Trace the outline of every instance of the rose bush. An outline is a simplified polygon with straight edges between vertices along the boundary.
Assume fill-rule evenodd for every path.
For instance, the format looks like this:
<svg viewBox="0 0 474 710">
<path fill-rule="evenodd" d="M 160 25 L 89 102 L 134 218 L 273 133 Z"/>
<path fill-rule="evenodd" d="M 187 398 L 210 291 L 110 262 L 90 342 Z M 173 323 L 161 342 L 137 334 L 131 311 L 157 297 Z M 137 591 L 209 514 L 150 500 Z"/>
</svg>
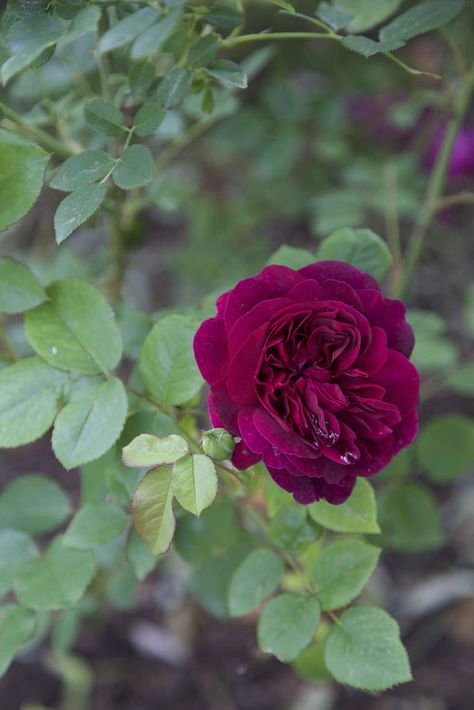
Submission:
<svg viewBox="0 0 474 710">
<path fill-rule="evenodd" d="M 416 433 L 419 378 L 416 369 L 408 360 L 414 345 L 413 331 L 405 320 L 405 309 L 401 301 L 384 298 L 376 281 L 370 276 L 349 265 L 335 261 L 321 261 L 296 271 L 282 266 L 267 266 L 257 276 L 243 280 L 217 300 L 217 315 L 202 324 L 195 336 L 194 347 L 197 362 L 203 376 L 210 386 L 209 411 L 213 425 L 224 427 L 240 440 L 232 458 L 235 467 L 244 469 L 262 460 L 276 483 L 293 494 L 296 501 L 307 504 L 322 498 L 337 505 L 350 495 L 358 476 L 371 476 L 385 467 L 396 453 L 411 442 Z"/>
</svg>

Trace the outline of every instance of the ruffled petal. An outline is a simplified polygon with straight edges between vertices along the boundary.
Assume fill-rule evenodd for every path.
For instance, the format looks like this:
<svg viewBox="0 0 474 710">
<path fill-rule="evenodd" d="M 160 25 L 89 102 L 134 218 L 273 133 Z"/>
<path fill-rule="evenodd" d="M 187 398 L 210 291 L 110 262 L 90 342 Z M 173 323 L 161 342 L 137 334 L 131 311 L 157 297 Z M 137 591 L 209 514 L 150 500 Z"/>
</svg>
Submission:
<svg viewBox="0 0 474 710">
<path fill-rule="evenodd" d="M 304 267 L 298 271 L 306 278 L 315 279 L 321 284 L 329 279 L 344 282 L 356 289 L 371 289 L 380 290 L 378 283 L 370 275 L 355 268 L 350 265 L 343 262 L 332 260 L 321 261 Z"/>
<path fill-rule="evenodd" d="M 217 380 L 222 379 L 223 370 L 227 363 L 227 338 L 223 320 L 219 315 L 203 322 L 195 335 L 193 344 L 196 361 L 203 378 L 211 385 Z"/>
</svg>

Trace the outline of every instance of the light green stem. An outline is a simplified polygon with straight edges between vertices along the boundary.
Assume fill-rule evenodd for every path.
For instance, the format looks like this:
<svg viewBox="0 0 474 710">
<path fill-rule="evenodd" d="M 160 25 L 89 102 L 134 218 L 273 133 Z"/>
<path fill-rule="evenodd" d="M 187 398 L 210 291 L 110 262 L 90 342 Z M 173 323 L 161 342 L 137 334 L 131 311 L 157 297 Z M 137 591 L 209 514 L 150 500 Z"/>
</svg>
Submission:
<svg viewBox="0 0 474 710">
<path fill-rule="evenodd" d="M 453 115 L 447 126 L 443 141 L 433 171 L 429 180 L 424 200 L 407 249 L 404 272 L 398 292 L 398 296 L 405 296 L 411 284 L 415 271 L 424 248 L 427 233 L 437 209 L 438 203 L 444 189 L 451 154 L 457 135 L 465 114 L 469 105 L 474 86 L 474 63 L 455 101 Z"/>
</svg>

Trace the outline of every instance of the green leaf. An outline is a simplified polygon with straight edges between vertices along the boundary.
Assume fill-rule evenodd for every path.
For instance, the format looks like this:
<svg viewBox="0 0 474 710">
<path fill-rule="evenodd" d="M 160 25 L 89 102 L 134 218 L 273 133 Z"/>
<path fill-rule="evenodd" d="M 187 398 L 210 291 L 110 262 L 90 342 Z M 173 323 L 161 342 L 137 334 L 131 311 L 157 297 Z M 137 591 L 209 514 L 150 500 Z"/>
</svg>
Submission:
<svg viewBox="0 0 474 710">
<path fill-rule="evenodd" d="M 337 31 L 342 28 L 346 27 L 353 18 L 353 13 L 339 7 L 335 7 L 328 2 L 320 2 L 317 8 L 316 15 L 319 18 L 334 30 Z"/>
<path fill-rule="evenodd" d="M 370 229 L 353 229 L 348 227 L 337 230 L 322 241 L 317 254 L 319 260 L 336 260 L 351 264 L 357 268 L 370 274 L 378 281 L 382 281 L 386 274 L 392 260 L 390 252 L 384 241 Z"/>
<path fill-rule="evenodd" d="M 123 134 L 126 129 L 124 117 L 120 111 L 113 104 L 106 102 L 101 99 L 92 99 L 85 104 L 84 109 L 84 116 L 86 124 L 95 131 L 102 133 L 108 136 L 118 136 Z"/>
<path fill-rule="evenodd" d="M 242 68 L 237 64 L 229 60 L 222 59 L 215 62 L 204 70 L 206 74 L 217 80 L 220 83 L 228 87 L 246 88 L 248 84 L 246 74 Z"/>
<path fill-rule="evenodd" d="M 324 658 L 324 644 L 330 629 L 330 625 L 322 621 L 318 629 L 316 636 L 316 641 L 305 649 L 298 656 L 291 664 L 298 676 L 304 680 L 314 681 L 329 680 L 333 678 L 327 667 Z"/>
<path fill-rule="evenodd" d="M 16 134 L 0 129 L 0 232 L 19 220 L 29 211 L 36 201 L 42 188 L 45 168 L 49 160 L 49 155 L 40 147 Z"/>
<path fill-rule="evenodd" d="M 275 541 L 278 546 L 285 550 L 290 554 L 298 555 L 305 551 L 308 547 L 316 541 L 320 534 L 320 532 L 311 520 L 307 519 L 306 507 L 298 506 L 292 504 L 288 504 L 278 510 L 270 525 L 269 530 L 270 537 Z"/>
<path fill-rule="evenodd" d="M 4 85 L 15 75 L 30 66 L 44 54 L 49 58 L 57 41 L 63 32 L 63 23 L 50 13 L 36 14 L 33 22 L 27 16 L 21 19 L 10 27 L 7 38 L 13 55 L 8 60 L 4 62 L 1 70 L 2 80 Z"/>
<path fill-rule="evenodd" d="M 104 33 L 100 40 L 98 48 L 100 53 L 104 53 L 125 45 L 131 42 L 149 28 L 159 16 L 158 10 L 148 7 L 139 10 L 127 16 L 109 29 Z"/>
<path fill-rule="evenodd" d="M 378 42 L 369 38 L 355 35 L 348 35 L 341 40 L 341 44 L 348 49 L 368 58 L 382 52 L 390 52 L 404 46 L 404 42 L 395 40 L 389 41 L 382 41 Z"/>
<path fill-rule="evenodd" d="M 428 0 L 409 9 L 397 17 L 380 30 L 380 39 L 384 41 L 406 41 L 416 36 L 445 25 L 449 22 L 461 11 L 464 6 L 464 0 Z"/>
<path fill-rule="evenodd" d="M 312 202 L 313 216 L 312 226 L 317 237 L 328 234 L 337 229 L 348 227 L 356 227 L 364 223 L 366 206 L 365 202 L 360 194 L 353 189 L 341 189 L 331 190 L 321 193 Z"/>
<path fill-rule="evenodd" d="M 324 527 L 337 532 L 360 533 L 376 533 L 380 531 L 377 521 L 377 512 L 374 492 L 369 482 L 359 477 L 350 497 L 343 503 L 339 505 L 333 505 L 323 501 L 319 501 L 308 506 L 309 514 L 313 519 Z"/>
<path fill-rule="evenodd" d="M 420 462 L 425 473 L 433 482 L 441 484 L 449 483 L 467 474 L 471 471 L 474 458 L 474 421 L 464 416 L 456 414 L 448 414 L 432 419 L 422 428 L 417 441 L 417 451 Z"/>
<path fill-rule="evenodd" d="M 188 64 L 194 68 L 204 67 L 215 58 L 219 50 L 221 39 L 219 35 L 215 33 L 211 33 L 203 37 L 200 37 L 196 43 L 190 48 L 188 55 Z"/>
<path fill-rule="evenodd" d="M 13 314 L 21 313 L 38 305 L 46 299 L 46 293 L 40 283 L 29 269 L 24 265 L 8 257 L 0 257 L 0 313 Z"/>
<path fill-rule="evenodd" d="M 230 30 L 235 28 L 244 23 L 244 17 L 242 13 L 236 9 L 227 5 L 217 3 L 219 4 L 214 5 L 212 9 L 205 17 L 206 21 L 210 24 Z"/>
<path fill-rule="evenodd" d="M 407 314 L 407 320 L 413 328 L 415 333 L 415 346 L 411 359 L 417 368 L 423 372 L 442 370 L 453 367 L 458 359 L 458 355 L 456 347 L 449 337 L 443 337 L 442 333 L 447 329 L 447 324 L 439 315 L 427 310 L 417 309 L 410 309 Z"/>
<path fill-rule="evenodd" d="M 157 97 L 159 102 L 163 108 L 168 109 L 174 108 L 181 103 L 191 88 L 192 76 L 190 70 L 179 68 L 175 68 L 162 80 L 158 88 Z"/>
<path fill-rule="evenodd" d="M 312 253 L 305 249 L 293 247 L 286 245 L 282 245 L 275 251 L 266 263 L 266 265 L 279 264 L 297 270 L 307 265 L 315 262 L 316 258 Z"/>
<path fill-rule="evenodd" d="M 395 620 L 381 609 L 369 606 L 357 606 L 346 611 L 341 616 L 338 623 L 333 626 L 325 645 L 325 659 L 328 669 L 339 682 L 355 688 L 373 692 L 379 692 L 408 681 L 412 678 L 407 654 L 400 640 L 399 628 Z"/>
<path fill-rule="evenodd" d="M 130 90 L 133 97 L 137 97 L 146 93 L 153 83 L 155 76 L 155 66 L 149 61 L 145 61 L 141 62 L 136 62 L 131 65 L 128 75 Z"/>
<path fill-rule="evenodd" d="M 416 483 L 399 484 L 396 488 L 383 491 L 379 499 L 379 515 L 383 545 L 404 552 L 416 552 L 439 547 L 443 542 L 444 538 L 441 526 L 439 509 L 436 499 L 429 490 Z"/>
<path fill-rule="evenodd" d="M 147 545 L 132 527 L 128 536 L 126 552 L 127 558 L 136 578 L 141 581 L 155 568 L 158 558 L 152 553 Z"/>
<path fill-rule="evenodd" d="M 129 147 L 123 152 L 112 175 L 114 183 L 121 189 L 133 189 L 141 187 L 147 184 L 152 180 L 155 171 L 155 167 L 152 155 L 148 147 L 138 144 Z"/>
<path fill-rule="evenodd" d="M 192 345 L 195 328 L 191 321 L 184 316 L 172 315 L 163 318 L 153 327 L 144 344 L 139 362 L 140 373 L 146 388 L 151 394 L 162 402 L 169 405 L 179 405 L 189 400 L 199 392 L 202 382 L 194 358 Z"/>
<path fill-rule="evenodd" d="M 122 348 L 120 331 L 110 307 L 104 297 L 94 288 L 86 282 L 71 279 L 56 282 L 48 288 L 49 301 L 26 314 L 25 321 L 26 336 L 33 348 L 48 362 L 58 368 L 68 370 L 77 370 L 85 374 L 93 374 L 113 370 L 120 360 Z"/>
<path fill-rule="evenodd" d="M 470 397 L 474 396 L 474 363 L 467 363 L 461 367 L 451 375 L 450 375 L 447 383 L 449 388 L 456 392 L 458 394 Z"/>
<path fill-rule="evenodd" d="M 131 51 L 131 58 L 135 60 L 154 56 L 161 51 L 164 44 L 177 27 L 183 12 L 183 6 L 177 3 L 163 19 L 149 27 L 142 34 L 138 36 L 133 45 Z"/>
<path fill-rule="evenodd" d="M 151 468 L 166 464 L 172 464 L 188 454 L 188 444 L 181 436 L 172 434 L 166 437 L 158 437 L 154 435 L 142 434 L 133 439 L 123 450 L 122 455 L 123 462 L 126 466 L 134 468 Z"/>
<path fill-rule="evenodd" d="M 338 540 L 325 547 L 317 558 L 313 575 L 318 589 L 318 598 L 324 611 L 340 608 L 348 604 L 359 595 L 377 565 L 381 550 L 360 540 Z"/>
<path fill-rule="evenodd" d="M 67 470 L 98 458 L 107 451 L 118 439 L 125 422 L 128 405 L 127 396 L 121 380 L 113 378 L 105 380 L 80 381 L 74 390 L 70 401 L 59 414 L 55 423 L 52 438 L 52 448 L 57 458 Z"/>
<path fill-rule="evenodd" d="M 295 659 L 304 648 L 310 643 L 314 636 L 320 621 L 320 607 L 316 598 L 307 596 L 303 594 L 289 593 L 277 596 L 267 604 L 259 620 L 257 633 L 259 646 L 264 652 L 274 654 L 281 662 L 287 662 Z"/>
<path fill-rule="evenodd" d="M 36 546 L 31 537 L 20 531 L 6 528 L 7 529 L 0 529 L 0 597 L 4 596 L 9 590 L 12 584 L 13 572 L 18 563 L 37 555 L 38 551 Z"/>
<path fill-rule="evenodd" d="M 136 134 L 141 137 L 152 135 L 160 126 L 165 116 L 165 110 L 157 102 L 147 102 L 140 108 L 135 117 L 134 125 Z"/>
<path fill-rule="evenodd" d="M 162 467 L 151 471 L 139 482 L 133 501 L 133 524 L 140 537 L 145 541 L 154 555 L 161 554 L 167 551 L 172 541 L 175 529 L 175 520 L 172 508 L 172 501 L 173 495 L 171 482 L 172 476 L 172 467 Z"/>
<path fill-rule="evenodd" d="M 229 608 L 231 616 L 244 616 L 258 608 L 260 604 L 276 590 L 284 573 L 284 565 L 281 559 L 273 551 L 263 548 L 255 550 L 247 556 L 234 573 L 232 577 L 229 589 Z"/>
<path fill-rule="evenodd" d="M 173 465 L 172 484 L 175 496 L 182 507 L 197 516 L 214 501 L 217 493 L 217 477 L 214 463 L 206 456 L 198 454 L 182 458 Z"/>
<path fill-rule="evenodd" d="M 19 478 L 15 479 L 0 495 L 0 528 L 11 528 L 34 535 L 50 531 L 61 525 L 70 514 L 70 504 L 67 496 L 57 483 L 43 476 L 35 474 L 24 474 Z"/>
<path fill-rule="evenodd" d="M 0 676 L 4 674 L 17 651 L 33 636 L 36 624 L 34 614 L 29 610 L 13 604 L 0 606 Z"/>
<path fill-rule="evenodd" d="M 63 163 L 55 174 L 50 182 L 50 187 L 67 192 L 77 190 L 102 178 L 110 171 L 115 162 L 111 155 L 103 151 L 90 150 L 70 157 Z"/>
<path fill-rule="evenodd" d="M 102 203 L 105 197 L 107 188 L 105 184 L 99 184 L 95 185 L 87 185 L 72 192 L 59 204 L 54 217 L 54 226 L 57 244 L 62 242 L 96 212 Z"/>
<path fill-rule="evenodd" d="M 67 547 L 78 549 L 90 549 L 106 543 L 122 534 L 127 524 L 128 516 L 118 507 L 112 503 L 104 502 L 97 504 L 84 506 L 77 512 L 66 531 L 63 538 L 63 544 Z"/>
<path fill-rule="evenodd" d="M 228 500 L 219 500 L 209 508 L 205 510 L 200 518 L 188 515 L 179 520 L 175 541 L 175 545 L 178 552 L 184 559 L 194 565 L 200 565 L 208 559 L 226 551 L 232 547 L 241 539 L 242 533 L 236 521 L 236 514 L 234 505 Z"/>
<path fill-rule="evenodd" d="M 64 546 L 61 537 L 56 537 L 43 557 L 27 560 L 19 564 L 14 573 L 13 585 L 15 593 L 20 603 L 29 608 L 37 610 L 57 610 L 70 608 L 76 604 L 83 595 L 95 572 L 95 561 L 92 552 L 72 549 Z"/>
<path fill-rule="evenodd" d="M 34 441 L 44 434 L 52 425 L 58 409 L 58 401 L 61 389 L 68 379 L 66 375 L 50 367 L 39 358 L 32 356 L 0 370 L 0 447 L 6 448 L 19 446 Z"/>
<path fill-rule="evenodd" d="M 77 39 L 90 32 L 95 32 L 100 18 L 100 8 L 91 5 L 84 8 L 74 17 L 67 30 L 56 43 L 59 48 Z"/>
<path fill-rule="evenodd" d="M 340 10 L 353 14 L 353 20 L 349 23 L 348 28 L 350 32 L 358 33 L 369 29 L 383 21 L 393 13 L 394 13 L 401 3 L 401 0 L 377 0 L 377 3 L 372 0 L 335 0 L 333 4 Z"/>
</svg>

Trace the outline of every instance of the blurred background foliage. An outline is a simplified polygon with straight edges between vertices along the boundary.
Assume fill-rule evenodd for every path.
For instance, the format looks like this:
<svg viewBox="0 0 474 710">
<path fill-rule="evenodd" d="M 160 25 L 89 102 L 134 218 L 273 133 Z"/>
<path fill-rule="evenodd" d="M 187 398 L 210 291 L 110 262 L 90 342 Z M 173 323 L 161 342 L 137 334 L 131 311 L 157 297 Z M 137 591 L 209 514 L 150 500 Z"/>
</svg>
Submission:
<svg viewBox="0 0 474 710">
<path fill-rule="evenodd" d="M 349 689 L 303 682 L 275 660 L 261 660 L 254 650 L 254 633 L 247 621 L 209 621 L 202 611 L 186 601 L 189 575 L 185 562 L 196 535 L 204 558 L 190 581 L 190 591 L 206 610 L 221 620 L 228 616 L 222 592 L 236 563 L 249 549 L 245 538 L 223 502 L 210 509 L 199 526 L 188 517 L 178 529 L 176 546 L 181 557 L 171 556 L 138 590 L 128 568 L 114 568 L 114 548 L 104 549 L 103 565 L 114 569 L 100 593 L 111 608 L 97 626 L 86 623 L 76 643 L 74 656 L 47 656 L 34 671 L 38 650 L 15 665 L 0 689 L 0 705 L 7 710 L 49 707 L 77 710 L 90 707 L 92 691 L 96 710 L 166 707 L 233 709 L 256 708 L 410 710 L 465 710 L 472 705 L 472 655 L 474 648 L 473 564 L 474 492 L 472 485 L 474 393 L 473 383 L 474 297 L 472 282 L 474 209 L 474 109 L 470 107 L 453 152 L 447 185 L 408 299 L 409 317 L 418 337 L 413 359 L 423 375 L 422 428 L 418 441 L 375 479 L 383 544 L 389 548 L 369 585 L 366 597 L 392 609 L 400 621 L 414 666 L 415 682 L 374 699 Z M 468 2 L 462 15 L 446 29 L 417 38 L 401 53 L 405 61 L 421 70 L 443 75 L 443 81 L 410 75 L 381 55 L 369 61 L 332 43 L 287 42 L 258 49 L 240 46 L 227 55 L 246 64 L 250 87 L 216 103 L 217 108 L 205 112 L 195 95 L 170 112 L 149 143 L 161 167 L 149 190 L 131 195 L 125 220 L 126 250 L 120 311 L 127 353 L 135 359 L 151 322 L 167 310 L 212 313 L 215 294 L 260 269 L 282 243 L 315 251 L 321 239 L 339 227 L 369 227 L 384 237 L 394 253 L 396 271 L 398 239 L 404 246 L 410 234 L 452 105 L 453 90 L 471 55 L 474 5 Z M 87 37 L 55 54 L 42 68 L 26 71 L 1 94 L 37 127 L 51 128 L 70 146 L 86 132 L 82 117 L 83 102 L 98 90 L 92 38 Z M 101 218 L 88 223 L 58 248 L 51 227 L 59 195 L 48 188 L 27 218 L 0 237 L 0 252 L 22 259 L 47 283 L 58 278 L 83 277 L 104 285 L 111 257 Z M 52 458 L 47 446 L 42 441 L 15 452 L 1 451 L 1 478 L 4 485 L 26 470 L 50 472 L 76 498 L 78 488 Z M 246 8 L 246 31 L 281 30 L 295 22 L 265 2 L 254 2 Z M 81 616 L 90 618 L 98 601 L 88 596 L 53 628 L 54 647 L 69 650 Z M 8 338 L 20 357 L 31 353 L 18 319 L 6 319 Z M 113 72 L 114 91 L 120 92 L 130 68 L 118 59 Z M 196 119 L 203 122 L 196 138 L 181 146 L 179 137 Z M 215 564 L 207 564 L 205 540 L 219 538 L 222 547 L 208 553 Z M 297 2 L 300 11 L 313 11 L 313 2 Z M 297 671 L 308 679 L 303 658 Z"/>
</svg>

